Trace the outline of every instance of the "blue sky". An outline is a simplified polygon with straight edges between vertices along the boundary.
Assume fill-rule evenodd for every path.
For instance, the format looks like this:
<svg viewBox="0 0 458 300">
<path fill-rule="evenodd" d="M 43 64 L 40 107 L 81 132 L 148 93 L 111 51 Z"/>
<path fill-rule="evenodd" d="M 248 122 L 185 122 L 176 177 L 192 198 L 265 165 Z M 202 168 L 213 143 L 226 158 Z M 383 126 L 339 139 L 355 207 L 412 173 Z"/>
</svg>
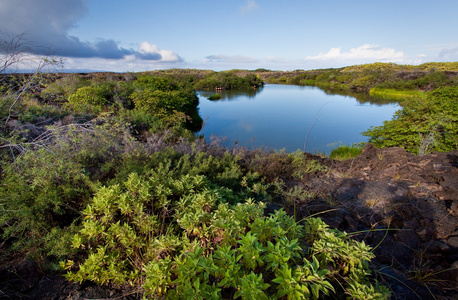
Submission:
<svg viewBox="0 0 458 300">
<path fill-rule="evenodd" d="M 280 70 L 310 69 L 336 67 L 380 61 L 404 64 L 417 64 L 434 61 L 458 61 L 458 17 L 458 0 L 437 0 L 433 1 L 415 0 L 322 0 L 318 1 L 302 0 L 234 0 L 228 1 L 206 0 L 169 0 L 165 1 L 141 0 L 0 0 L 0 31 L 3 35 L 27 32 L 27 37 L 37 45 L 44 46 L 65 59 L 65 68 L 116 71 L 139 71 L 170 68 L 192 68 L 221 70 L 237 68 L 246 69 L 266 68 Z M 43 47 L 35 47 L 34 54 L 43 54 Z"/>
</svg>

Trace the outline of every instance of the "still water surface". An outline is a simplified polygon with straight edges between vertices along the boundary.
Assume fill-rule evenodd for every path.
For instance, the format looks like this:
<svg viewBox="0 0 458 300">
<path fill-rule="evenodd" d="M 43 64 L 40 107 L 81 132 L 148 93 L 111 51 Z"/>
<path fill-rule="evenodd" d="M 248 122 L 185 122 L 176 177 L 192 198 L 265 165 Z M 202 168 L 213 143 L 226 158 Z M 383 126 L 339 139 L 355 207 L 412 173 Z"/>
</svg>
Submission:
<svg viewBox="0 0 458 300">
<path fill-rule="evenodd" d="M 288 152 L 292 152 L 298 149 L 313 153 L 324 153 L 329 154 L 332 149 L 342 145 L 350 145 L 368 140 L 360 134 L 372 126 L 382 125 L 383 121 L 391 119 L 393 114 L 400 107 L 395 103 L 375 103 L 366 97 L 359 100 L 351 96 L 332 94 L 316 87 L 309 87 L 289 85 L 268 85 L 258 90 L 218 92 L 224 97 L 220 100 L 214 101 L 206 99 L 215 92 L 198 92 L 200 101 L 199 108 L 199 114 L 205 121 L 204 126 L 200 133 L 205 136 L 207 140 L 213 135 L 227 139 L 224 143 L 225 147 L 236 145 L 251 148 L 264 147 L 270 149 L 284 149 Z"/>
</svg>

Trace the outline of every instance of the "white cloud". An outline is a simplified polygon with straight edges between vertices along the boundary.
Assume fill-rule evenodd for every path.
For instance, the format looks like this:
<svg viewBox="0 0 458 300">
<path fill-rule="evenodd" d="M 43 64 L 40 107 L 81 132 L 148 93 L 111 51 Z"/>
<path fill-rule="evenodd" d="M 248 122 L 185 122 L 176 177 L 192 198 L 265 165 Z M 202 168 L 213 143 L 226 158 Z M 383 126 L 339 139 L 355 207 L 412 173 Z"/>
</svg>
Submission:
<svg viewBox="0 0 458 300">
<path fill-rule="evenodd" d="M 145 60 L 139 59 L 133 55 L 129 55 L 122 59 L 112 59 L 90 58 L 70 58 L 66 59 L 64 67 L 65 70 L 81 71 L 100 71 L 123 72 L 138 72 L 150 70 L 178 68 L 188 67 L 186 62 L 171 62 L 152 60 Z"/>
<path fill-rule="evenodd" d="M 365 44 L 359 47 L 350 49 L 350 51 L 346 52 L 342 52 L 341 47 L 331 48 L 328 52 L 324 53 L 314 56 L 307 56 L 305 60 L 331 61 L 352 62 L 356 61 L 360 61 L 361 63 L 369 61 L 398 62 L 400 63 L 405 61 L 406 59 L 403 51 L 397 51 L 391 48 L 383 48 L 378 45 L 372 44 Z"/>
<path fill-rule="evenodd" d="M 137 56 L 141 59 L 152 60 L 156 60 L 162 62 L 179 62 L 183 60 L 177 55 L 177 54 L 170 50 L 163 50 L 158 48 L 156 44 L 151 44 L 145 41 L 140 45 Z"/>
<path fill-rule="evenodd" d="M 248 0 L 245 4 L 245 5 L 240 8 L 242 15 L 246 14 L 250 12 L 257 11 L 255 10 L 259 9 L 259 5 L 254 1 L 252 0 Z"/>
</svg>

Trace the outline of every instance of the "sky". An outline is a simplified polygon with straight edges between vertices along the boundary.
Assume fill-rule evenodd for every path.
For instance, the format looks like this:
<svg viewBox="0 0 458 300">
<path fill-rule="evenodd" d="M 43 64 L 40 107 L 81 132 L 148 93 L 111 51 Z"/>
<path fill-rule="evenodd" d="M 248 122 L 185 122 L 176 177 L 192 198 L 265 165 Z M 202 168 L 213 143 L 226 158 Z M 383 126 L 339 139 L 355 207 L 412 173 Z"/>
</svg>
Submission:
<svg viewBox="0 0 458 300">
<path fill-rule="evenodd" d="M 132 72 L 173 68 L 191 68 L 216 70 L 264 68 L 274 70 L 284 70 L 331 68 L 375 62 L 389 62 L 414 65 L 426 62 L 458 61 L 458 0 L 452 0 L 274 0 L 118 0 L 0 0 L 0 39 L 4 40 L 12 36 L 24 33 L 27 40 L 31 42 L 30 52 L 35 55 L 52 54 L 64 59 L 64 68 L 71 70 L 89 70 L 123 72 Z"/>
</svg>

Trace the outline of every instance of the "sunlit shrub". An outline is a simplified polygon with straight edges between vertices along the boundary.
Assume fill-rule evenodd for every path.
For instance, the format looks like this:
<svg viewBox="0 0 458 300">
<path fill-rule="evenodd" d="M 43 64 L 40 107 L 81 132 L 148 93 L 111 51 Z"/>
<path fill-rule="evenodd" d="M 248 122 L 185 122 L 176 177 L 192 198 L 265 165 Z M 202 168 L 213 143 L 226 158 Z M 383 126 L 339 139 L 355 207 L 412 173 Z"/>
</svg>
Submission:
<svg viewBox="0 0 458 300">
<path fill-rule="evenodd" d="M 70 95 L 68 99 L 69 104 L 74 108 L 78 110 L 91 110 L 91 108 L 100 108 L 106 104 L 107 104 L 106 94 L 104 89 L 97 86 L 89 86 L 83 87 L 78 89 L 75 93 Z"/>
<path fill-rule="evenodd" d="M 370 137 L 369 141 L 378 147 L 390 147 L 395 146 L 402 147 L 411 152 L 418 154 L 426 137 L 433 133 L 434 139 L 431 144 L 430 151 L 446 151 L 453 150 L 458 148 L 458 104 L 456 100 L 458 97 L 458 86 L 452 87 L 443 87 L 427 93 L 425 97 L 410 100 L 403 103 L 403 108 L 396 112 L 393 119 L 385 122 L 383 126 L 373 127 L 362 134 Z"/>
<path fill-rule="evenodd" d="M 132 172 L 123 186 L 117 185 L 101 188 L 84 211 L 84 221 L 80 232 L 73 237 L 73 246 L 86 253 L 81 263 L 70 261 L 62 262 L 62 267 L 68 269 L 67 278 L 78 282 L 89 280 L 102 284 L 110 282 L 142 286 L 145 298 L 229 298 L 256 299 L 281 298 L 287 295 L 297 298 L 317 298 L 321 295 L 330 295 L 341 289 L 355 299 L 364 299 L 369 296 L 385 300 L 389 294 L 387 289 L 370 283 L 367 263 L 374 256 L 367 245 L 349 239 L 345 233 L 329 229 L 320 219 L 308 219 L 303 226 L 298 224 L 281 209 L 268 217 L 264 213 L 264 206 L 248 200 L 244 203 L 233 206 L 228 204 L 217 186 L 211 185 L 206 177 L 201 175 L 170 176 L 170 169 L 162 164 L 141 177 Z M 365 292 L 358 294 L 352 291 L 357 284 L 365 285 L 371 293 Z"/>
</svg>

